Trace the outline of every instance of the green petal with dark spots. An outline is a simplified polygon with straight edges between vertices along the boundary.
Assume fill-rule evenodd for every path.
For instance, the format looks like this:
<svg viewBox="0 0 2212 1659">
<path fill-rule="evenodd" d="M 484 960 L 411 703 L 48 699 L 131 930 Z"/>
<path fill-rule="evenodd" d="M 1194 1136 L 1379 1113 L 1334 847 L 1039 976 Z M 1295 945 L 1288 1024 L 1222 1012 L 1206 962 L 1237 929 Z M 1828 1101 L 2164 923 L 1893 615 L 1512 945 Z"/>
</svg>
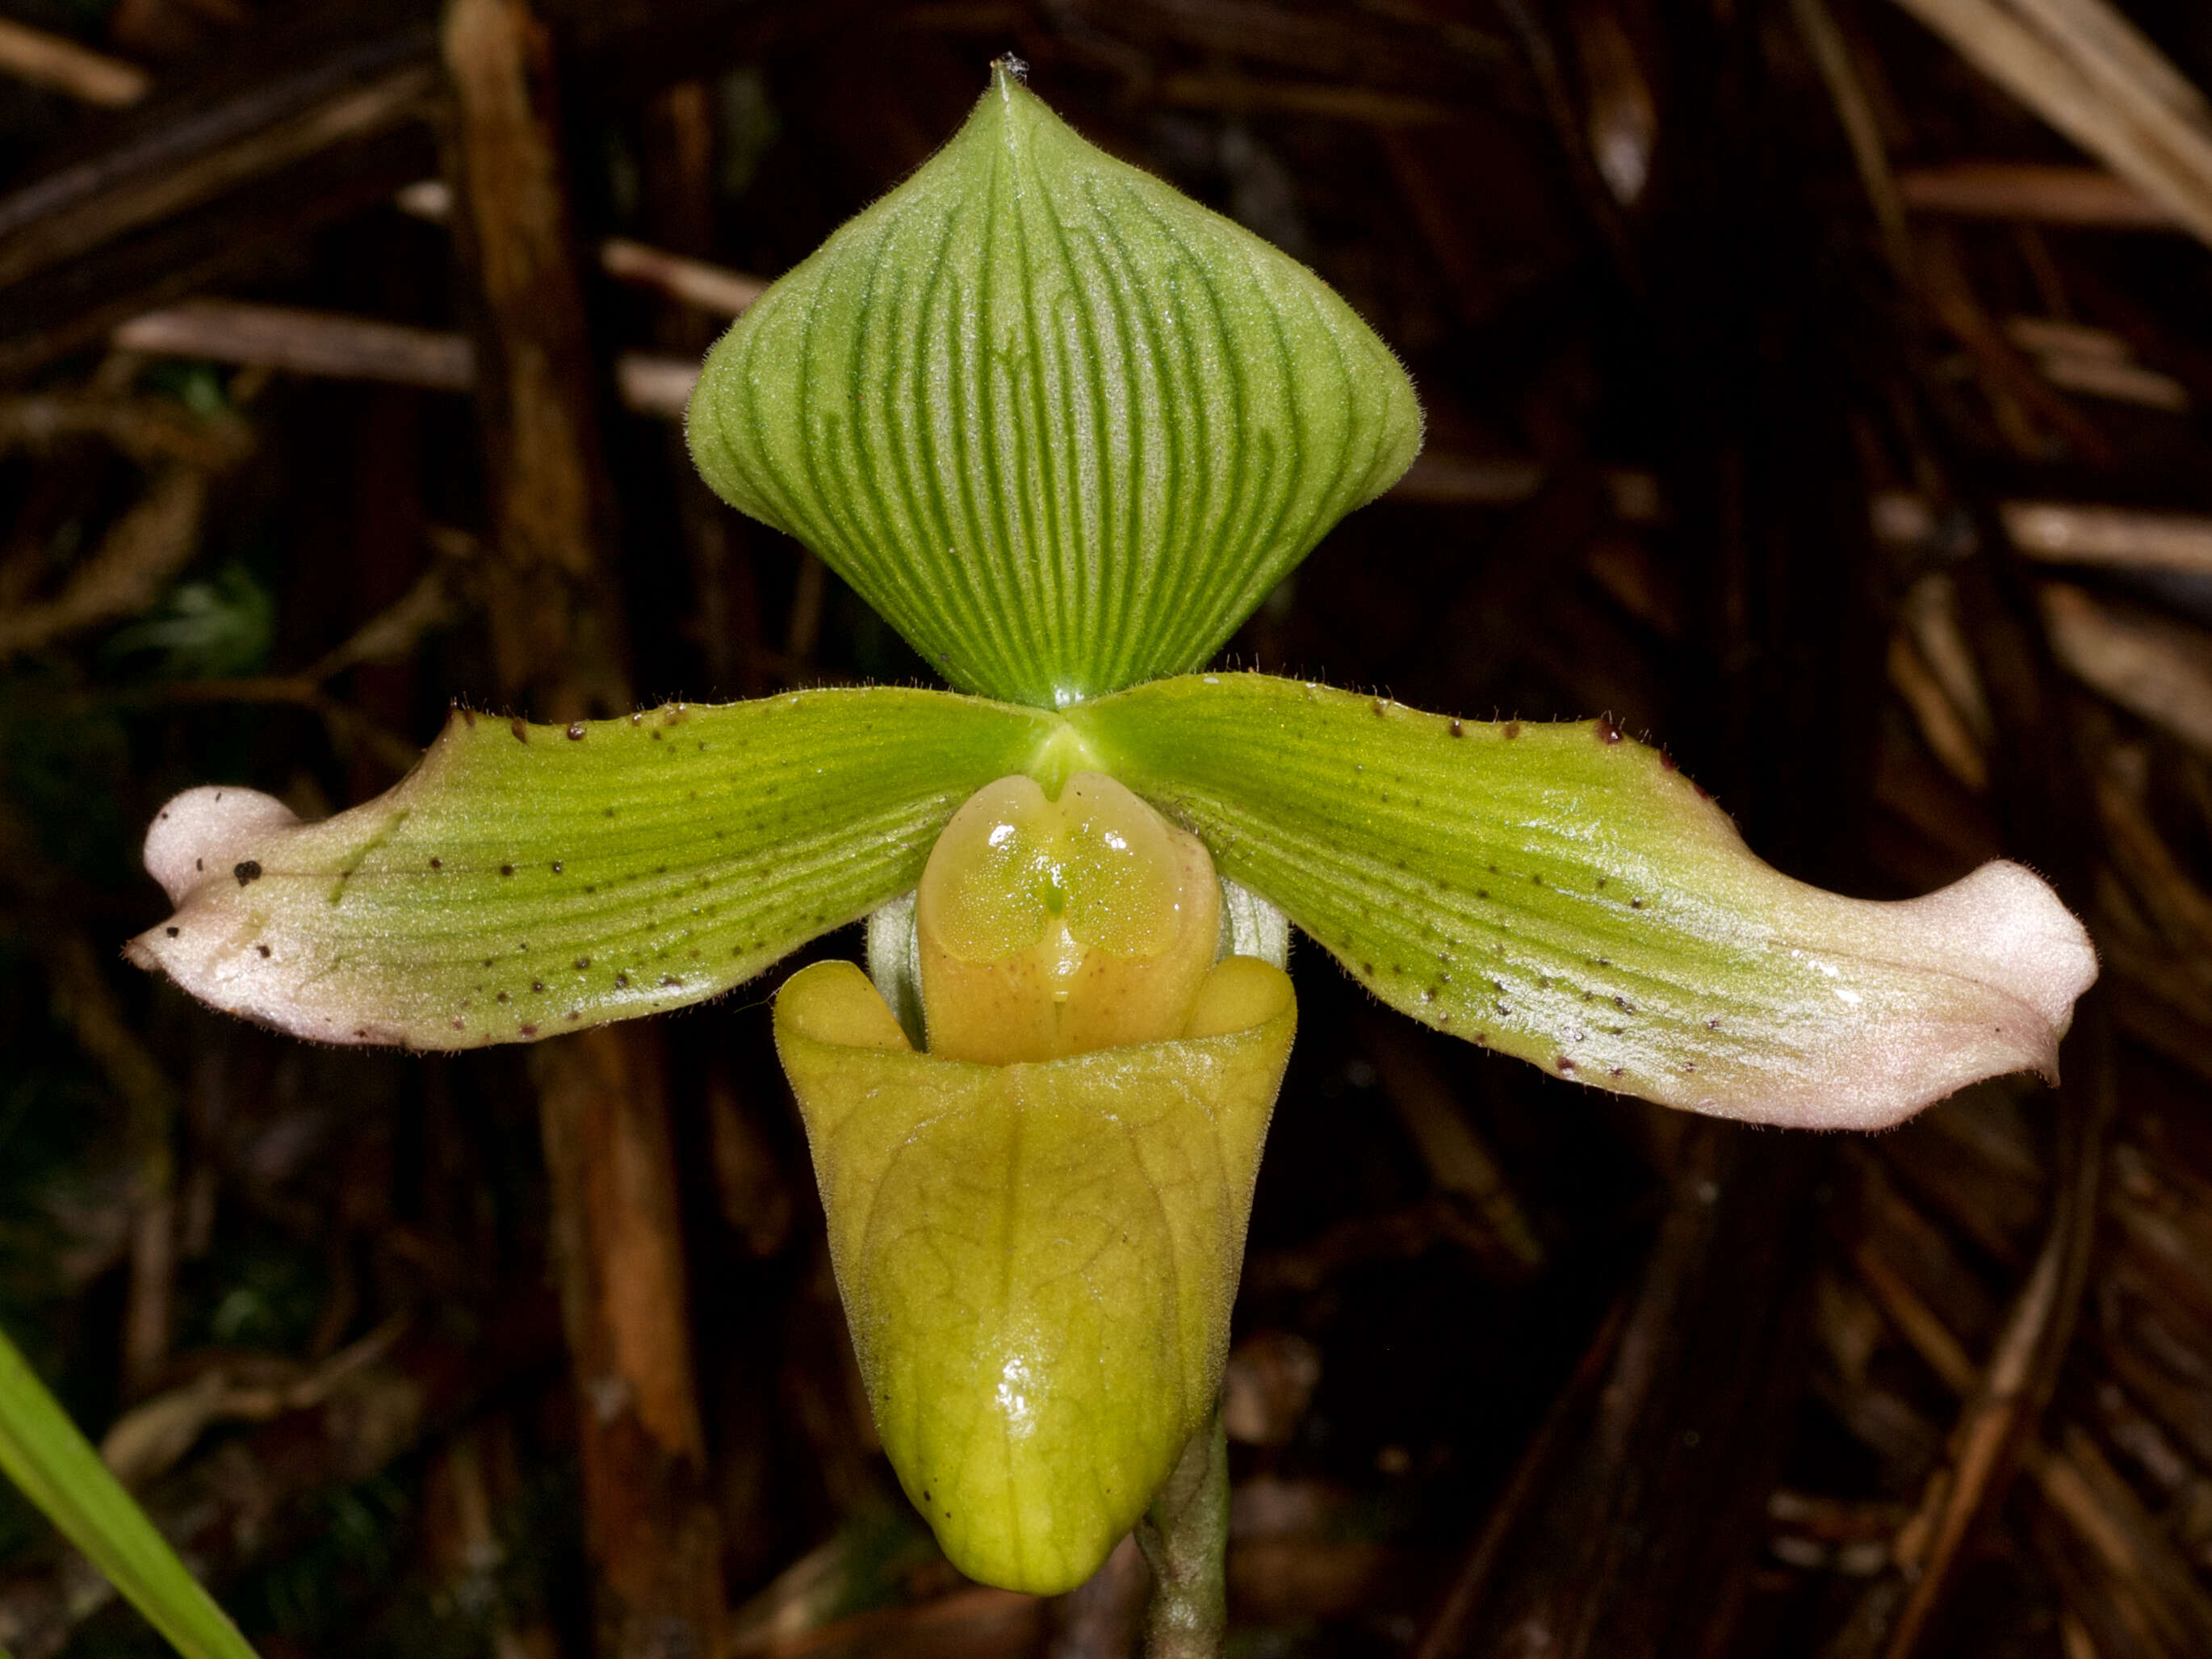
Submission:
<svg viewBox="0 0 2212 1659">
<path fill-rule="evenodd" d="M 1712 1115 L 1806 1127 L 1879 1127 L 1978 1078 L 2028 1068 L 2055 1075 L 2058 1041 L 2097 967 L 2086 933 L 2040 880 L 2016 865 L 1993 863 L 1937 893 L 1901 903 L 1850 900 L 1788 878 L 1754 857 L 1723 813 L 1664 759 L 1607 722 L 1486 724 L 1423 714 L 1391 702 L 1268 677 L 1241 674 L 1165 679 L 1068 712 L 1095 762 L 1202 836 L 1223 874 L 1273 901 L 1385 1002 L 1433 1027 L 1518 1055 L 1576 1080 Z"/>
<path fill-rule="evenodd" d="M 1003 69 L 965 126 L 934 159 L 769 290 L 713 350 L 691 404 L 688 432 L 696 465 L 727 501 L 811 546 L 957 687 L 1047 708 L 1200 665 L 1337 520 L 1395 481 L 1419 447 L 1420 416 L 1409 380 L 1389 349 L 1324 282 L 1249 232 L 1085 143 Z"/>
<path fill-rule="evenodd" d="M 177 797 L 149 830 L 145 857 L 177 912 L 131 942 L 129 954 L 210 1004 L 320 1041 L 456 1048 L 530 1038 L 702 1000 L 745 980 L 813 937 L 861 916 L 914 885 L 938 831 L 965 798 L 990 780 L 1021 769 L 1059 723 L 1049 715 L 935 691 L 882 688 L 808 691 L 723 707 L 672 707 L 562 728 L 457 713 L 413 772 L 385 795 L 318 823 L 301 824 L 280 802 L 251 791 L 205 787 Z"/>
</svg>

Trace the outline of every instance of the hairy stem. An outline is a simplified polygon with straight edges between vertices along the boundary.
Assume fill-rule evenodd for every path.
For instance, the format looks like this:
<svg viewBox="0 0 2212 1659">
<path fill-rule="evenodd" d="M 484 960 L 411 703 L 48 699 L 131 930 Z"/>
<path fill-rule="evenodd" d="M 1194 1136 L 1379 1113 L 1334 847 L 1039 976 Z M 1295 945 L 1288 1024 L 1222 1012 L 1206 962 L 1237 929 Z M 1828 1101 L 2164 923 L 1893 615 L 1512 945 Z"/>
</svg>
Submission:
<svg viewBox="0 0 2212 1659">
<path fill-rule="evenodd" d="M 1146 1659 L 1218 1659 L 1224 1651 L 1226 1621 L 1225 1559 L 1228 1539 L 1231 1496 L 1224 1428 L 1218 1408 L 1208 1424 L 1190 1439 L 1175 1471 L 1137 1530 L 1137 1539 L 1154 1576 L 1154 1587 L 1146 1615 Z"/>
</svg>

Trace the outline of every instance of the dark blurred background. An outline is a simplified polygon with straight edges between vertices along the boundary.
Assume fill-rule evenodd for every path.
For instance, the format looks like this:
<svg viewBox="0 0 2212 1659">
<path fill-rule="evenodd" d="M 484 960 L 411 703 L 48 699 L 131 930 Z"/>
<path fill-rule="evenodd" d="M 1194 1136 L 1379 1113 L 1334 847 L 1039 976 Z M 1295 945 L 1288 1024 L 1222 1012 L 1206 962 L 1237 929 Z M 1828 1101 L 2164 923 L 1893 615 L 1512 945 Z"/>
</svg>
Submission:
<svg viewBox="0 0 2212 1659">
<path fill-rule="evenodd" d="M 1820 1139 L 1727 1128 L 1581 1089 L 1389 1018 L 1316 950 L 1294 957 L 1303 1028 L 1260 1182 L 1230 1382 L 1237 1654 L 2188 1657 L 2212 1642 L 2212 13 L 2181 0 L 0 0 L 0 1319 L 270 1657 L 1127 1654 L 1143 1574 L 1126 1554 L 1078 1595 L 1048 1603 L 962 1583 L 896 1493 L 858 1392 L 809 1170 L 763 1011 L 787 966 L 713 1006 L 595 1038 L 449 1059 L 315 1048 L 204 1011 L 118 959 L 165 906 L 136 860 L 140 831 L 171 791 L 236 781 L 318 816 L 388 787 L 455 703 L 549 718 L 857 680 L 926 680 L 918 658 L 802 548 L 719 507 L 690 475 L 676 421 L 696 356 L 738 307 L 950 135 L 1005 51 L 1079 131 L 1309 261 L 1403 355 L 1429 411 L 1429 448 L 1403 484 L 1338 529 L 1242 629 L 1225 658 L 1480 718 L 1613 718 L 1673 752 L 1781 868 L 1866 896 L 1917 895 L 1999 854 L 2031 861 L 2092 924 L 2106 968 L 2067 1047 L 2065 1085 L 1985 1084 L 1887 1137 Z M 0 1644 L 20 1659 L 154 1654 L 158 1642 L 11 1494 L 0 1498 Z"/>
</svg>

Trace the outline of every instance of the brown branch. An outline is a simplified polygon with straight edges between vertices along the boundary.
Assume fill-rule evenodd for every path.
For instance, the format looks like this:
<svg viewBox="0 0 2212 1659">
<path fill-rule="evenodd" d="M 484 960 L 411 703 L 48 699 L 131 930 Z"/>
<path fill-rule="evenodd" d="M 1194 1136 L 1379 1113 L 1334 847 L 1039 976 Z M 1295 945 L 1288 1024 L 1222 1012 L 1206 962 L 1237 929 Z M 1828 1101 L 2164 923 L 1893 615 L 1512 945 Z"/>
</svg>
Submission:
<svg viewBox="0 0 2212 1659">
<path fill-rule="evenodd" d="M 620 540 L 596 422 L 593 364 L 560 149 L 549 41 L 525 0 L 450 0 L 441 37 L 456 108 L 447 163 L 455 241 L 474 299 L 478 410 L 492 501 L 489 604 L 495 665 L 503 693 L 544 719 L 568 720 L 629 707 L 615 560 Z M 634 1024 L 586 1032 L 544 1044 L 532 1056 L 551 1196 L 552 1247 L 572 1364 L 599 1651 L 611 1659 L 723 1650 L 726 1619 L 720 1519 L 709 1501 L 660 1031 Z"/>
<path fill-rule="evenodd" d="M 1507 1540 L 1551 1474 L 1569 1431 L 1581 1423 L 1612 1360 L 1627 1318 L 1631 1303 L 1625 1297 L 1607 1315 L 1514 1468 L 1482 1528 L 1455 1572 L 1443 1600 L 1415 1650 L 1414 1659 L 1445 1659 L 1468 1648 L 1475 1613 L 1480 1611 Z"/>
<path fill-rule="evenodd" d="M 2054 126 L 2160 204 L 2199 237 L 2212 241 L 2212 125 L 2205 121 L 2202 100 L 2171 65 L 2099 0 L 2063 0 L 2025 15 L 1990 0 L 1899 0 L 1899 3 L 1945 38 L 1963 56 Z"/>
<path fill-rule="evenodd" d="M 1792 16 L 1822 78 L 1846 137 L 1880 235 L 1880 243 L 1899 283 L 1909 290 L 1916 284 L 1915 263 L 1903 203 L 1875 113 L 1845 37 L 1822 0 L 1791 0 Z"/>
<path fill-rule="evenodd" d="M 319 684 L 305 678 L 264 677 L 251 678 L 173 682 L 159 688 L 159 700 L 168 704 L 228 703 L 288 705 L 305 708 L 323 720 L 335 748 L 344 753 L 363 746 L 396 776 L 410 769 L 420 757 L 420 748 L 325 691 Z"/>
<path fill-rule="evenodd" d="M 2067 672 L 2106 697 L 2170 732 L 2201 753 L 2212 754 L 2212 641 L 2202 631 L 2159 611 L 2103 599 L 2069 583 L 2043 583 L 2038 593 L 2051 650 Z"/>
<path fill-rule="evenodd" d="M 2176 1656 L 2212 1650 L 2212 1601 L 2133 1492 L 2110 1468 L 2089 1435 L 2069 1423 L 2051 1445 L 2031 1433 L 2022 1438 L 2020 1462 L 2040 1503 L 2077 1542 L 2084 1564 L 2095 1563 L 2105 1577 L 2094 1595 L 2124 1601 L 2143 1632 L 2160 1650 Z M 1869 1235 L 1853 1247 L 1852 1261 L 1876 1306 L 1942 1382 L 1962 1400 L 1978 1402 L 1988 1392 L 1984 1379 L 2005 1362 L 2007 1331 L 1986 1373 L 1904 1270 L 1891 1261 L 1879 1238 Z M 1899 1528 L 1895 1553 L 1901 1562 L 1917 1564 L 1929 1545 L 1941 1546 L 1940 1515 L 1966 1468 L 1943 1471 L 1929 1486 L 1929 1500 Z M 2092 1586 L 2071 1584 L 2063 1577 L 2069 1601 L 2089 1600 Z"/>
<path fill-rule="evenodd" d="M 609 276 L 659 292 L 665 297 L 719 315 L 734 317 L 746 310 L 768 286 L 767 280 L 630 239 L 616 237 L 600 242 L 598 251 L 599 266 Z M 424 179 L 405 187 L 395 199 L 404 211 L 433 223 L 448 223 L 452 209 L 452 192 L 443 179 Z"/>
<path fill-rule="evenodd" d="M 137 65 L 87 48 L 76 41 L 0 18 L 0 72 L 66 94 L 86 102 L 113 108 L 131 105 L 143 97 L 151 83 L 149 76 Z"/>
<path fill-rule="evenodd" d="M 128 133 L 93 156 L 50 171 L 0 199 L 0 285 L 18 283 L 149 225 L 210 202 L 257 178 L 269 175 L 337 145 L 368 139 L 423 117 L 436 85 L 435 71 L 406 28 L 326 53 L 321 60 L 198 110 L 189 121 L 167 99 L 149 99 L 133 112 Z M 261 45 L 281 52 L 288 31 L 278 29 Z"/>
<path fill-rule="evenodd" d="M 1985 313 L 1969 280 L 1960 251 L 1947 226 L 1928 228 L 1916 242 L 1921 290 L 1935 316 L 1967 350 L 1980 370 L 1995 404 L 2008 399 L 2032 411 L 2054 428 L 2086 459 L 2105 467 L 2118 464 L 2118 452 L 2104 434 L 2039 374 Z M 2030 435 L 2017 441 L 2031 459 L 2039 459 Z"/>
<path fill-rule="evenodd" d="M 2121 230 L 2184 228 L 2181 222 L 2167 207 L 2125 179 L 2100 168 L 1993 161 L 1968 161 L 1905 170 L 1898 175 L 1899 193 L 1905 207 L 1911 212 Z"/>
<path fill-rule="evenodd" d="M 150 354 L 203 357 L 310 374 L 393 382 L 447 391 L 467 392 L 476 381 L 471 344 L 464 336 L 404 325 L 295 308 L 204 299 L 137 317 L 113 331 L 112 343 L 119 349 Z"/>
<path fill-rule="evenodd" d="M 187 356 L 330 378 L 401 384 L 453 393 L 477 390 L 474 343 L 465 335 L 336 313 L 204 298 L 131 319 L 114 330 L 110 343 L 120 349 Z M 616 380 L 625 404 L 635 412 L 663 419 L 681 419 L 699 371 L 696 359 L 646 353 L 622 353 L 616 358 Z"/>
<path fill-rule="evenodd" d="M 1666 1218 L 1633 1290 L 1588 1425 L 1496 1541 L 1479 1542 L 1452 1630 L 1431 1641 L 1423 1659 L 1527 1653 L 1526 1632 L 1547 1632 L 1547 1659 L 1626 1659 L 1722 1650 L 1735 1620 L 1790 1410 L 1802 1391 L 1794 1339 L 1813 1148 L 1802 1140 L 1754 1139 L 1731 1127 L 1700 1121 L 1685 1127 Z"/>
<path fill-rule="evenodd" d="M 65 635 L 146 609 L 197 551 L 209 477 L 202 470 L 179 462 L 159 471 L 147 495 L 117 520 L 97 549 L 53 599 L 0 614 L 0 660 L 43 646 Z"/>
<path fill-rule="evenodd" d="M 1365 1018 L 1360 1024 L 1361 1042 L 1374 1061 L 1382 1086 L 1439 1190 L 1465 1201 L 1479 1220 L 1471 1230 L 1493 1268 L 1509 1276 L 1524 1275 L 1542 1267 L 1545 1249 L 1498 1159 L 1468 1119 L 1459 1101 L 1416 1039 L 1398 1023 Z"/>
<path fill-rule="evenodd" d="M 126 1398 L 139 1394 L 151 1382 L 168 1352 L 173 1319 L 175 1269 L 173 1139 L 178 1091 L 158 1060 L 135 1032 L 100 972 L 92 945 L 81 931 L 70 927 L 58 932 L 40 929 L 55 1013 L 125 1105 L 137 1178 L 131 1200 L 130 1265 L 122 1331 L 122 1376 Z"/>
<path fill-rule="evenodd" d="M 174 459 L 214 472 L 234 465 L 252 453 L 255 441 L 252 428 L 236 416 L 201 416 L 167 398 L 126 398 L 58 390 L 0 398 L 0 447 L 45 451 L 70 438 L 95 436 L 106 441 L 143 465 Z"/>
<path fill-rule="evenodd" d="M 1918 1563 L 1919 1573 L 1884 1649 L 1888 1659 L 1911 1659 L 1945 1594 L 1968 1540 L 1980 1520 L 2002 1497 L 2055 1382 L 2058 1364 L 2072 1337 L 2094 1242 L 2103 1168 L 2103 1139 L 2115 1104 L 2109 1020 L 2103 994 L 2094 990 L 2080 1006 L 2063 1101 L 2058 1186 L 2051 1227 L 2033 1267 L 2019 1291 L 1971 1399 L 1952 1434 L 1950 1468 L 1932 1481 L 1921 1512 L 1910 1524 L 1929 1540 Z"/>
<path fill-rule="evenodd" d="M 2148 512 L 2132 508 L 2041 501 L 2018 501 L 2002 503 L 1997 512 L 2015 550 L 2038 562 L 2212 574 L 2212 516 Z"/>
<path fill-rule="evenodd" d="M 1386 127 L 1446 125 L 1459 118 L 1458 110 L 1438 100 L 1332 82 L 1290 82 L 1237 75 L 1182 73 L 1162 77 L 1152 92 L 1158 101 L 1172 106 L 1237 112 L 1282 112 Z"/>
</svg>

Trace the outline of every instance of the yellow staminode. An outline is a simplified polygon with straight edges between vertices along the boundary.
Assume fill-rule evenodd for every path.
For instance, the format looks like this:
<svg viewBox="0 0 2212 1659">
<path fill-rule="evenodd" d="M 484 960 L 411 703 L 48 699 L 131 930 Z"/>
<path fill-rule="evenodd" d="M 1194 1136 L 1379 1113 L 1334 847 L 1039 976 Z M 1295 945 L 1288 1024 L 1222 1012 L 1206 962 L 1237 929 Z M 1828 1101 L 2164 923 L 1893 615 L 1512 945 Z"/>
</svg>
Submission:
<svg viewBox="0 0 2212 1659">
<path fill-rule="evenodd" d="M 1037 1060 L 1179 1036 L 1219 943 L 1220 889 L 1206 848 L 1115 781 L 1096 772 L 1076 772 L 1054 800 L 1032 777 L 1008 776 L 982 788 L 957 811 L 935 845 L 919 886 L 916 916 L 927 1045 L 934 1056 L 994 1064 Z"/>
</svg>

